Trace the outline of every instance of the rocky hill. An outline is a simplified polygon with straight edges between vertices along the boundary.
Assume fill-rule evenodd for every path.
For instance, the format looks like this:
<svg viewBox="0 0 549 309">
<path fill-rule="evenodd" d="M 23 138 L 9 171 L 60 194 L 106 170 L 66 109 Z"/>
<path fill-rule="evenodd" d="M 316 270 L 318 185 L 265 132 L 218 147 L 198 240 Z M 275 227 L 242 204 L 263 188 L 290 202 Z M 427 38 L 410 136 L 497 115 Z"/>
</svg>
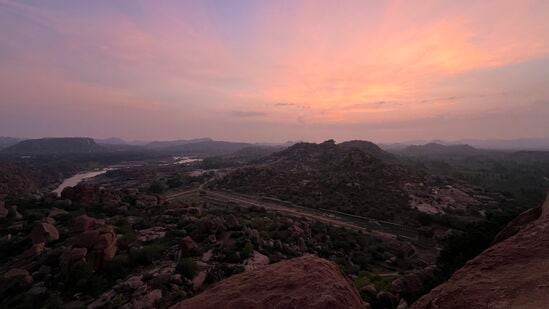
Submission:
<svg viewBox="0 0 549 309">
<path fill-rule="evenodd" d="M 396 162 L 396 159 L 394 155 L 383 150 L 379 146 L 374 143 L 367 141 L 355 140 L 344 142 L 339 144 L 340 146 L 348 148 L 356 148 L 368 154 L 369 154 L 378 159 L 390 162 Z"/>
<path fill-rule="evenodd" d="M 299 143 L 282 151 L 275 153 L 252 166 L 237 169 L 213 185 L 246 193 L 261 194 L 293 202 L 305 206 L 316 208 L 323 208 L 369 216 L 381 219 L 391 219 L 398 214 L 403 221 L 406 217 L 405 213 L 412 210 L 408 205 L 408 197 L 402 188 L 407 179 L 418 177 L 401 166 L 389 164 L 356 147 L 338 145 L 332 140 L 319 144 L 309 143 Z"/>
<path fill-rule="evenodd" d="M 91 138 L 74 137 L 72 138 L 46 138 L 25 140 L 2 150 L 2 153 L 6 154 L 29 155 L 40 155 L 63 154 L 70 154 L 93 153 L 104 151 L 103 147 L 99 145 Z"/>
<path fill-rule="evenodd" d="M 510 223 L 498 236 L 494 245 L 472 260 L 454 274 L 448 281 L 437 287 L 414 303 L 413 309 L 441 308 L 545 308 L 549 302 L 549 287 L 547 283 L 549 279 L 549 196 L 544 205 L 539 209 L 529 210 Z"/>
<path fill-rule="evenodd" d="M 326 209 L 384 220 L 394 220 L 411 224 L 410 218 L 415 217 L 418 211 L 431 214 L 466 213 L 475 216 L 478 210 L 482 210 L 483 205 L 472 197 L 475 193 L 467 184 L 450 178 L 435 177 L 418 168 L 402 164 L 397 157 L 385 152 L 371 142 L 354 141 L 337 144 L 331 140 L 320 144 L 308 143 L 300 143 L 231 172 L 220 180 L 212 184 L 215 187 L 250 194 L 277 198 L 303 206 Z"/>
<path fill-rule="evenodd" d="M 173 309 L 211 309 L 224 308 L 228 309 L 253 308 L 315 308 L 352 309 L 365 308 L 358 292 L 341 272 L 335 263 L 310 255 L 287 260 L 248 272 L 233 276 L 220 282 L 197 296 L 184 301 L 171 307 Z"/>
</svg>

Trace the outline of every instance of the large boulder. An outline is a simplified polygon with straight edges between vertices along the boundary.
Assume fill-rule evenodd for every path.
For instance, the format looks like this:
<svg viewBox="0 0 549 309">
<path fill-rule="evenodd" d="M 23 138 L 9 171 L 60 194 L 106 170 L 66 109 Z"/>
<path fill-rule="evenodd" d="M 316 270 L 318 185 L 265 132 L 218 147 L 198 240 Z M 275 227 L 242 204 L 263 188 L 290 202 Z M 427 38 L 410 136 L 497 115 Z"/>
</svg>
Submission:
<svg viewBox="0 0 549 309">
<path fill-rule="evenodd" d="M 76 217 L 73 222 L 73 226 L 72 230 L 75 232 L 79 233 L 90 230 L 94 229 L 97 224 L 97 220 L 86 215 L 83 215 Z"/>
<path fill-rule="evenodd" d="M 86 248 L 86 253 L 85 257 L 88 262 L 96 268 L 100 268 L 104 263 L 113 259 L 117 251 L 117 236 L 112 226 L 105 224 L 94 218 L 89 217 L 86 215 L 82 215 L 74 219 L 73 227 L 73 231 L 77 233 L 72 237 L 72 244 L 73 248 Z"/>
<path fill-rule="evenodd" d="M 30 237 L 34 244 L 43 243 L 47 243 L 51 241 L 59 240 L 59 233 L 56 227 L 49 223 L 42 222 L 35 226 L 31 232 Z"/>
<path fill-rule="evenodd" d="M 64 199 L 68 199 L 75 203 L 82 205 L 87 206 L 100 203 L 100 190 L 99 186 L 91 185 L 82 183 L 77 185 L 73 187 L 68 187 L 64 189 L 61 193 L 61 197 Z"/>
<path fill-rule="evenodd" d="M 63 209 L 58 208 L 54 207 L 49 211 L 48 217 L 56 218 L 57 217 L 61 217 L 69 214 L 69 212 L 68 212 Z"/>
<path fill-rule="evenodd" d="M 231 214 L 226 218 L 225 222 L 226 226 L 230 229 L 233 229 L 239 226 L 240 224 L 239 220 L 232 214 Z"/>
<path fill-rule="evenodd" d="M 141 241 L 142 242 L 149 242 L 153 240 L 160 239 L 164 238 L 166 235 L 166 229 L 163 227 L 157 226 L 159 227 L 152 227 L 147 229 L 139 230 L 137 233 L 137 240 Z"/>
<path fill-rule="evenodd" d="M 542 207 L 537 207 L 528 210 L 519 215 L 518 217 L 513 220 L 501 231 L 498 234 L 495 238 L 494 243 L 498 243 L 507 239 L 512 236 L 516 234 L 523 228 L 527 225 L 537 220 L 541 216 L 542 212 Z"/>
<path fill-rule="evenodd" d="M 178 255 L 181 257 L 185 257 L 190 256 L 197 254 L 198 249 L 198 245 L 195 242 L 190 236 L 185 236 L 181 241 L 179 247 L 179 251 Z"/>
<path fill-rule="evenodd" d="M 546 308 L 549 303 L 549 243 L 549 198 L 542 209 L 538 219 L 526 224 L 521 224 L 523 227 L 513 235 L 497 243 L 469 262 L 459 270 L 446 282 L 435 288 L 412 305 L 412 309 L 436 308 Z M 518 217 L 523 218 L 533 215 L 531 213 Z"/>
<path fill-rule="evenodd" d="M 360 296 L 349 280 L 342 274 L 335 263 L 310 255 L 284 261 L 230 277 L 220 282 L 204 292 L 194 297 L 174 305 L 171 309 L 206 309 L 223 308 L 227 309 L 268 308 L 331 308 L 335 309 L 342 308 L 365 308 Z"/>
<path fill-rule="evenodd" d="M 439 271 L 436 266 L 428 266 L 428 267 L 410 272 L 403 275 L 399 277 L 392 282 L 392 291 L 396 293 L 402 297 L 407 300 L 414 300 L 418 297 L 429 291 L 429 289 L 433 286 L 436 279 Z"/>
<path fill-rule="evenodd" d="M 15 285 L 24 286 L 28 286 L 33 283 L 33 279 L 32 277 L 27 270 L 15 268 L 13 268 L 4 273 L 3 278 L 4 282 L 8 285 L 10 286 Z"/>
<path fill-rule="evenodd" d="M 85 261 L 86 256 L 88 251 L 86 248 L 72 248 L 67 250 L 61 255 L 60 260 L 60 265 L 63 270 L 66 271 L 70 269 L 72 265 L 73 265 L 77 262 L 81 261 Z"/>
</svg>

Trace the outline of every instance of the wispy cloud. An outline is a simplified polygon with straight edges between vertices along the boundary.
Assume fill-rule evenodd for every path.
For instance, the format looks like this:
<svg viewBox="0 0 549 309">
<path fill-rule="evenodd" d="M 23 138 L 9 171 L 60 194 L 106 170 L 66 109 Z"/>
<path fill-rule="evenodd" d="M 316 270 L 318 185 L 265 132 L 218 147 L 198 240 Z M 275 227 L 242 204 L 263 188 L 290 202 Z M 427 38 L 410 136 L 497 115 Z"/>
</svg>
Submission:
<svg viewBox="0 0 549 309">
<path fill-rule="evenodd" d="M 232 116 L 237 117 L 245 118 L 258 117 L 266 116 L 269 115 L 265 112 L 255 111 L 232 111 L 231 114 Z"/>
</svg>

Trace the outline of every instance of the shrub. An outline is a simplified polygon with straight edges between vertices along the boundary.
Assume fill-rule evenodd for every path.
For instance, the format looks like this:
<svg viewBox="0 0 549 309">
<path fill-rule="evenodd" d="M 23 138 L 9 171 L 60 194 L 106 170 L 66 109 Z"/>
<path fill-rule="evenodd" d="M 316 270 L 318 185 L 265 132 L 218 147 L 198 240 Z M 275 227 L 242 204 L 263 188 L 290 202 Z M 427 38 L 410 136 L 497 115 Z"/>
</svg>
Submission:
<svg viewBox="0 0 549 309">
<path fill-rule="evenodd" d="M 165 190 L 166 188 L 164 184 L 159 181 L 154 181 L 150 186 L 148 190 L 149 192 L 157 194 L 162 194 Z"/>
<path fill-rule="evenodd" d="M 253 252 L 253 245 L 248 240 L 240 252 L 240 255 L 242 259 L 246 259 L 252 256 Z"/>
<path fill-rule="evenodd" d="M 100 275 L 95 273 L 93 267 L 89 264 L 83 261 L 76 263 L 69 272 L 66 277 L 65 283 L 66 291 L 71 294 L 73 293 L 80 292 L 93 296 L 97 296 L 104 290 L 107 288 L 108 284 L 107 280 Z"/>
<path fill-rule="evenodd" d="M 144 246 L 143 248 L 130 252 L 130 260 L 134 263 L 141 265 L 147 265 L 152 263 L 156 258 L 160 256 L 166 248 L 164 246 L 157 244 L 151 244 L 153 245 Z"/>
<path fill-rule="evenodd" d="M 179 261 L 179 262 L 177 266 L 177 270 L 180 274 L 189 279 L 193 278 L 197 271 L 197 265 L 196 261 L 192 258 L 184 258 Z"/>
<path fill-rule="evenodd" d="M 115 256 L 112 260 L 105 263 L 101 271 L 110 279 L 115 280 L 126 276 L 131 270 L 132 266 L 129 258 L 127 254 L 122 254 Z"/>
</svg>

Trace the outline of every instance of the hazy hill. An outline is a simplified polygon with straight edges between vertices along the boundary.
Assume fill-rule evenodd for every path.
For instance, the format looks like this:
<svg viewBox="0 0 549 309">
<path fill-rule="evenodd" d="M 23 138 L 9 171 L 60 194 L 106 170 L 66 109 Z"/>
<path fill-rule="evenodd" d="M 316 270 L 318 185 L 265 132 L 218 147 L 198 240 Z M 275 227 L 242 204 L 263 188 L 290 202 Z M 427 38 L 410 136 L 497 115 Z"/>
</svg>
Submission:
<svg viewBox="0 0 549 309">
<path fill-rule="evenodd" d="M 549 150 L 549 138 L 520 138 L 518 139 L 488 139 L 484 140 L 476 139 L 465 139 L 458 142 L 469 144 L 477 148 L 497 150 Z"/>
<path fill-rule="evenodd" d="M 251 146 L 247 146 L 236 151 L 226 156 L 237 158 L 258 158 L 268 156 L 278 151 L 285 149 L 287 147 L 279 146 L 262 146 L 255 145 Z"/>
<path fill-rule="evenodd" d="M 0 137 L 0 150 L 4 149 L 8 147 L 16 144 L 21 141 L 21 139 L 9 137 Z"/>
<path fill-rule="evenodd" d="M 446 155 L 452 155 L 456 154 L 460 155 L 465 154 L 476 154 L 479 150 L 471 146 L 466 144 L 458 145 L 444 145 L 437 143 L 429 143 L 424 145 L 411 145 L 401 150 L 402 153 L 407 155 L 420 156 Z"/>
<path fill-rule="evenodd" d="M 46 138 L 25 140 L 2 150 L 2 153 L 10 154 L 29 155 L 56 154 L 68 154 L 91 153 L 104 151 L 106 149 L 99 145 L 91 138 L 75 137 L 71 137 L 69 138 Z"/>
<path fill-rule="evenodd" d="M 179 145 L 171 146 L 158 149 L 157 150 L 166 152 L 173 153 L 189 155 L 213 156 L 230 154 L 247 147 L 252 146 L 251 144 L 235 142 L 217 141 L 207 139 L 207 140 L 195 142 L 190 142 Z"/>
<path fill-rule="evenodd" d="M 182 140 L 160 141 L 156 141 L 150 142 L 144 145 L 146 148 L 151 149 L 164 149 L 166 148 L 180 146 L 191 143 L 208 142 L 212 141 L 211 139 L 207 138 L 197 138 L 199 139 Z"/>
<path fill-rule="evenodd" d="M 127 143 L 126 141 L 120 138 L 114 137 L 110 137 L 112 138 L 100 139 L 95 138 L 94 140 L 97 144 L 116 145 L 126 145 Z"/>
</svg>

